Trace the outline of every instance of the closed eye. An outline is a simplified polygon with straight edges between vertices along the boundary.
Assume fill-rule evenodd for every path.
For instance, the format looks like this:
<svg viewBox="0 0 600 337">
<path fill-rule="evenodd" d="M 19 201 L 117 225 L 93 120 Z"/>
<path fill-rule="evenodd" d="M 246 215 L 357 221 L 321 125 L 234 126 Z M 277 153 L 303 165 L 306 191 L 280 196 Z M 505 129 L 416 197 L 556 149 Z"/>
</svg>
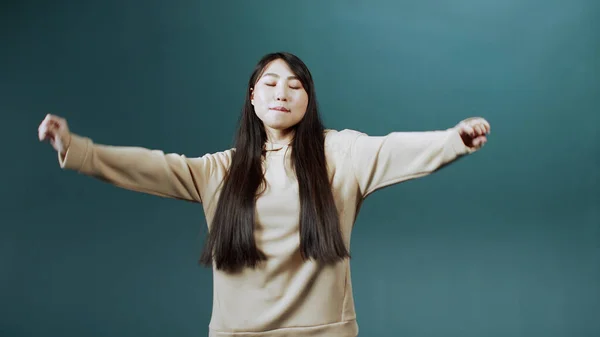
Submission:
<svg viewBox="0 0 600 337">
<path fill-rule="evenodd" d="M 297 85 L 298 84 L 294 85 L 290 85 L 289 87 L 296 90 L 298 89 L 302 89 L 302 85 Z M 278 83 L 268 82 L 264 82 L 265 85 L 271 87 L 275 87 L 277 84 Z"/>
<path fill-rule="evenodd" d="M 292 89 L 296 89 L 295 90 L 303 88 L 300 86 L 288 86 Z M 275 84 L 269 83 L 265 83 L 265 85 L 270 87 L 274 87 L 277 85 Z"/>
</svg>

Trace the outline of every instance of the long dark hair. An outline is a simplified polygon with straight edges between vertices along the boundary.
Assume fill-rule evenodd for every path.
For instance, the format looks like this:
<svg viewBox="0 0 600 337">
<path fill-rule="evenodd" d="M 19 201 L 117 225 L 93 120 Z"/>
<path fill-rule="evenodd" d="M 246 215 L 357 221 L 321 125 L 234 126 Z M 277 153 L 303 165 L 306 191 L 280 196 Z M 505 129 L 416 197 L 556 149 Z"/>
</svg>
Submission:
<svg viewBox="0 0 600 337">
<path fill-rule="evenodd" d="M 257 248 L 254 235 L 255 219 L 255 205 L 258 189 L 265 181 L 262 170 L 263 150 L 267 137 L 262 121 L 256 116 L 251 100 L 251 91 L 267 65 L 272 61 L 278 59 L 284 60 L 301 82 L 308 95 L 308 104 L 306 113 L 302 120 L 294 126 L 295 135 L 291 144 L 292 152 L 291 160 L 298 180 L 300 203 L 300 242 L 301 254 L 304 259 L 312 258 L 321 263 L 333 263 L 350 256 L 342 238 L 338 215 L 328 177 L 324 145 L 324 127 L 318 112 L 318 106 L 312 76 L 306 65 L 295 55 L 285 52 L 266 54 L 260 59 L 250 77 L 237 132 L 231 165 L 225 179 L 201 258 L 200 263 L 209 267 L 214 262 L 218 270 L 235 271 L 245 267 L 254 267 L 261 261 L 266 259 L 265 255 Z"/>
</svg>

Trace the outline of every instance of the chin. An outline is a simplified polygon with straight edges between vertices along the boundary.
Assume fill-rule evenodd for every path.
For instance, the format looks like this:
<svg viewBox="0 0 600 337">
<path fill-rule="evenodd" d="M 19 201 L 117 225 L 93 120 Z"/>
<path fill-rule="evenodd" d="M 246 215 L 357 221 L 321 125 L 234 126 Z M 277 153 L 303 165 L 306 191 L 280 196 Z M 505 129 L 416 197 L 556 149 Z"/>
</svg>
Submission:
<svg viewBox="0 0 600 337">
<path fill-rule="evenodd" d="M 285 130 L 290 128 L 296 125 L 300 120 L 296 120 L 295 118 L 262 118 L 261 120 L 265 126 L 270 128 L 272 129 L 281 130 Z"/>
<path fill-rule="evenodd" d="M 286 130 L 296 125 L 296 123 L 288 123 L 268 122 L 264 122 L 264 125 L 269 128 L 271 129 L 278 130 Z"/>
</svg>

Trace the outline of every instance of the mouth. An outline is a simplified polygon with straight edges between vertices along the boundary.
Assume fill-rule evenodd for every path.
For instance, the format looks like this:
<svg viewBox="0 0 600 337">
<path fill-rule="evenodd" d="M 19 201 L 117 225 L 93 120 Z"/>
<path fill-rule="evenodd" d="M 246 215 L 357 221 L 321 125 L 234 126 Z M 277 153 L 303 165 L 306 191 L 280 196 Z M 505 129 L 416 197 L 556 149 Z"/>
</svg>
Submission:
<svg viewBox="0 0 600 337">
<path fill-rule="evenodd" d="M 269 110 L 273 110 L 285 112 L 290 112 L 290 110 L 284 107 L 280 106 L 276 107 L 269 108 L 271 109 Z"/>
</svg>

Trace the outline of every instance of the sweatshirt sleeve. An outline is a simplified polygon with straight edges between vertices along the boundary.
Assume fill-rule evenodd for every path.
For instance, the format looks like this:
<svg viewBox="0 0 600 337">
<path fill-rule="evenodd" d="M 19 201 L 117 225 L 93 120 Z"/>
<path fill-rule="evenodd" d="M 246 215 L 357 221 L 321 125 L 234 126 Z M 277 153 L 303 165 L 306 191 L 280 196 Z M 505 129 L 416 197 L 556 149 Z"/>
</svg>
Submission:
<svg viewBox="0 0 600 337">
<path fill-rule="evenodd" d="M 89 138 L 78 135 L 72 134 L 70 145 L 64 157 L 57 155 L 61 169 L 69 169 L 104 181 L 125 189 L 166 197 L 201 203 L 201 191 L 210 167 L 206 157 L 196 158 L 187 158 L 183 155 L 170 153 L 166 154 L 159 150 L 152 150 L 140 147 L 113 146 L 96 144 Z"/>
<path fill-rule="evenodd" d="M 447 164 L 462 156 L 476 151 L 476 148 L 467 147 L 456 129 L 452 128 L 447 130 L 415 132 L 393 132 L 383 136 L 370 136 L 357 131 L 351 146 L 351 160 L 359 187 L 363 197 L 381 188 L 408 180 L 425 176 L 432 173 Z"/>
</svg>

